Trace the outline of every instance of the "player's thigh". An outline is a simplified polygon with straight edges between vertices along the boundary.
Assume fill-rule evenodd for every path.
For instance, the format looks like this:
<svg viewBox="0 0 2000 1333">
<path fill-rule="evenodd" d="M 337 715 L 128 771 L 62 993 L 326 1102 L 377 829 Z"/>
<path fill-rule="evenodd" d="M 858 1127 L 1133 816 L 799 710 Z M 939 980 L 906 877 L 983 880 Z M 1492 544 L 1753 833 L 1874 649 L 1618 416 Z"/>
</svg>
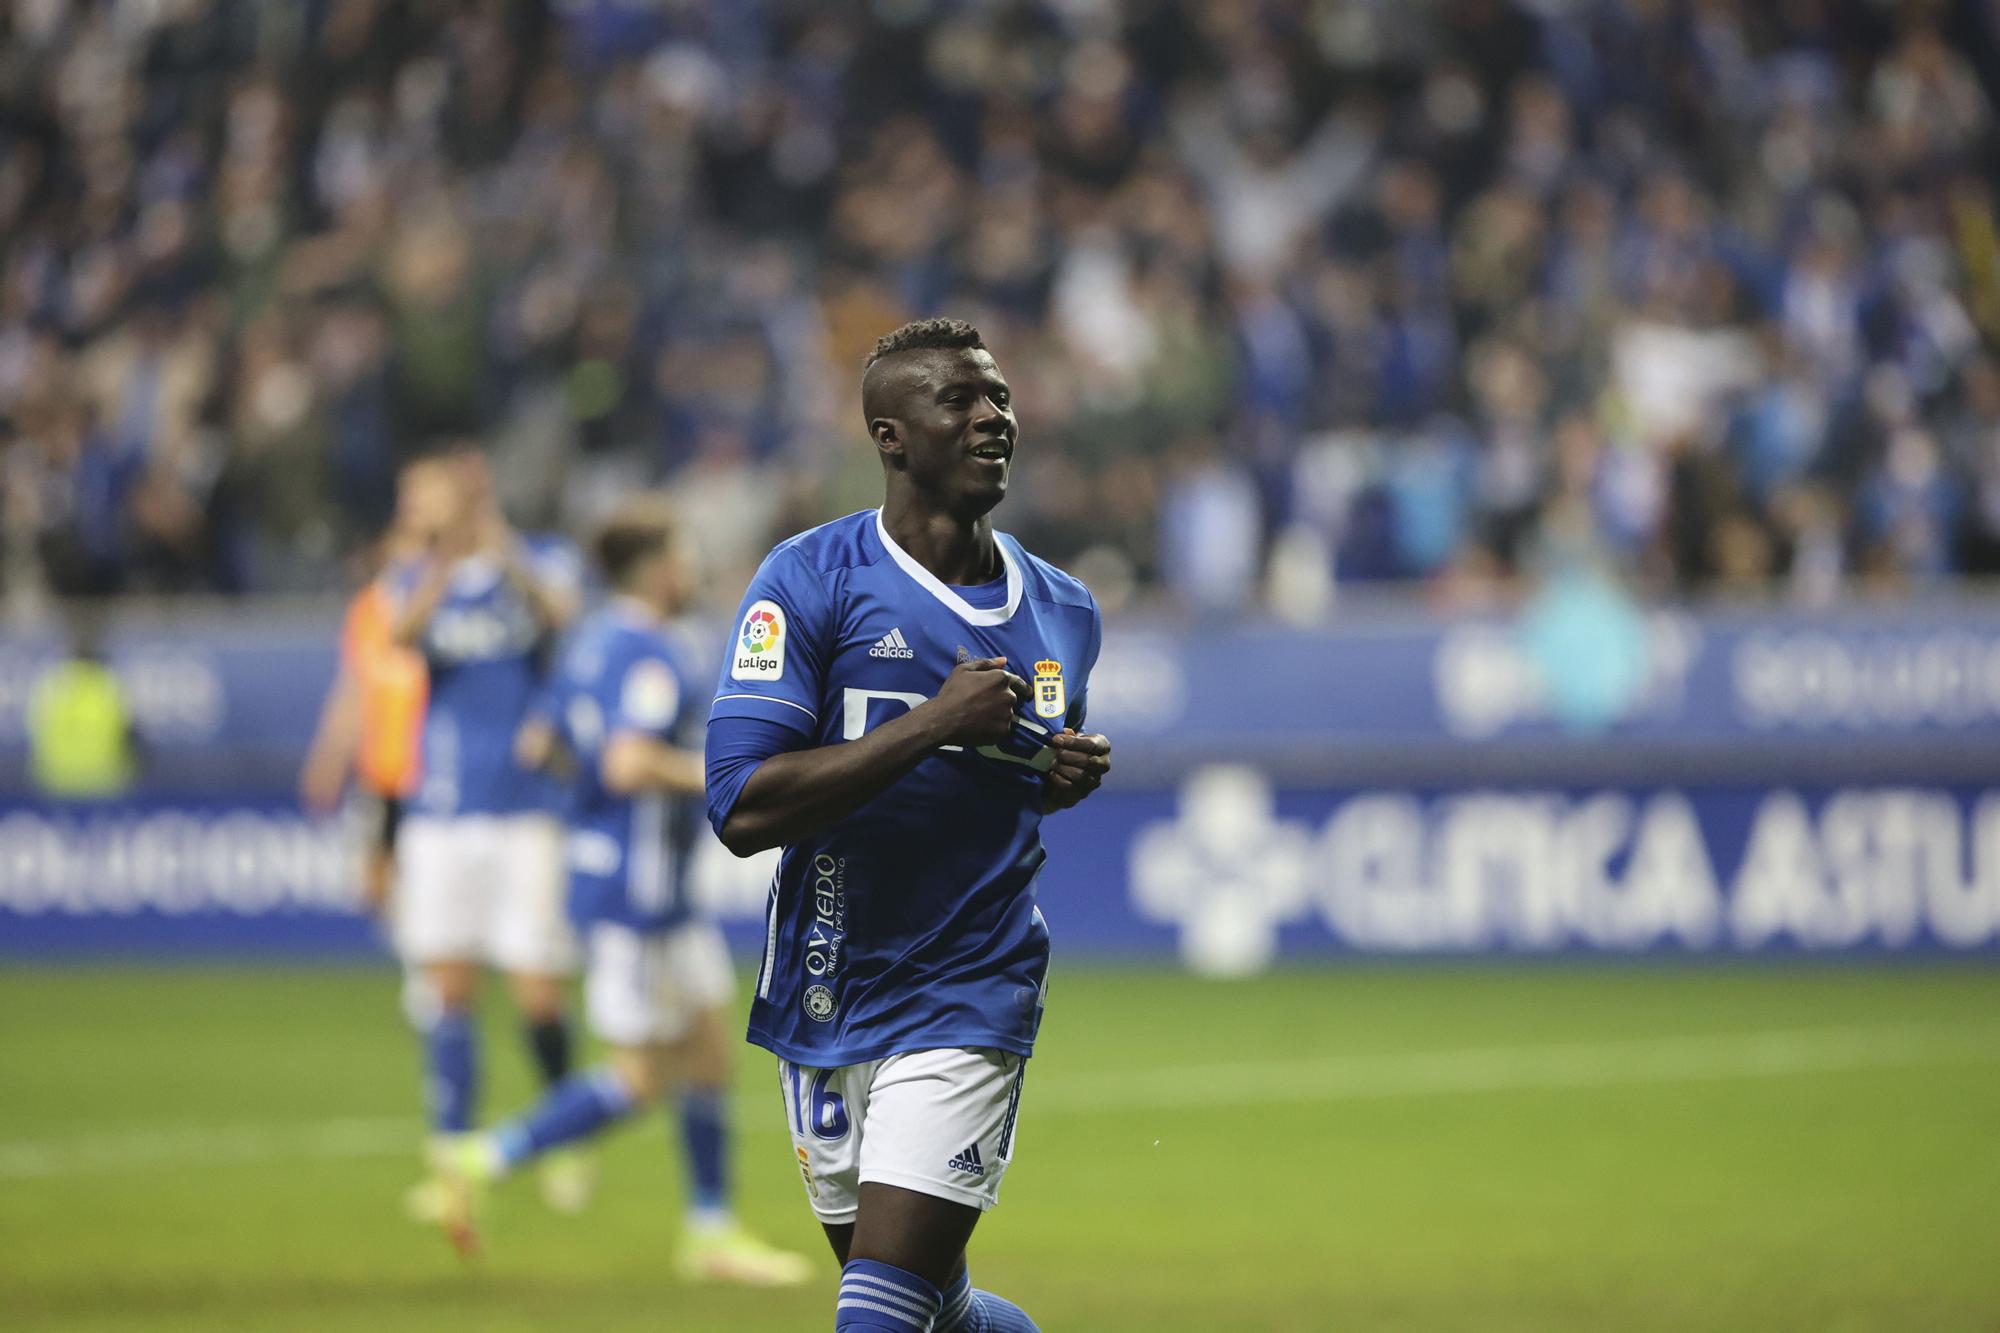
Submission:
<svg viewBox="0 0 2000 1333">
<path fill-rule="evenodd" d="M 823 1230 L 838 1263 L 844 1266 L 851 1256 L 853 1234 L 855 1229 L 853 1223 L 822 1223 Z"/>
<path fill-rule="evenodd" d="M 1025 1068 L 1022 1056 L 990 1049 L 943 1049 L 895 1055 L 882 1061 L 872 1080 L 860 1164 L 860 1180 L 890 1185 L 982 1211 L 997 1204 L 1001 1181 L 1011 1160 Z"/>
<path fill-rule="evenodd" d="M 649 1106 L 659 1101 L 665 1093 L 674 1066 L 670 1047 L 658 1043 L 629 1045 L 611 1044 L 607 1052 L 607 1060 L 615 1074 L 636 1103 Z"/>
<path fill-rule="evenodd" d="M 509 972 L 554 977 L 567 976 L 575 971 L 578 950 L 566 913 L 567 877 L 563 862 L 562 830 L 558 820 L 543 814 L 519 814 L 494 820 L 490 862 L 492 894 L 489 910 L 489 961 Z"/>
<path fill-rule="evenodd" d="M 587 956 L 584 987 L 586 1025 L 595 1036 L 615 1047 L 642 1047 L 666 1043 L 678 1036 L 677 1016 L 662 1011 L 663 973 L 667 962 L 657 940 L 624 925 L 601 921 L 589 927 L 585 937 Z"/>
<path fill-rule="evenodd" d="M 667 933 L 661 942 L 660 1009 L 672 1032 L 661 1039 L 675 1042 L 681 1047 L 679 1054 L 689 1076 L 699 1082 L 716 1082 L 727 1076 L 729 1046 L 722 1036 L 721 1018 L 736 994 L 734 966 L 720 928 L 706 921 L 688 921 Z"/>
<path fill-rule="evenodd" d="M 811 1207 L 818 1221 L 830 1228 L 853 1224 L 859 1208 L 862 1129 L 869 1106 L 869 1080 L 878 1061 L 833 1069 L 818 1069 L 778 1060 L 779 1080 L 794 1154 Z"/>
<path fill-rule="evenodd" d="M 397 834 L 397 893 L 394 900 L 394 931 L 398 952 L 406 963 L 421 965 L 480 960 L 484 954 L 486 935 L 486 896 L 481 883 L 482 857 L 475 831 L 463 821 L 426 817 L 407 818 Z"/>
<path fill-rule="evenodd" d="M 982 1213 L 979 1208 L 918 1191 L 870 1180 L 861 1183 L 858 1215 L 848 1242 L 847 1257 L 885 1263 L 912 1272 L 943 1290 L 962 1264 L 966 1248 Z"/>
<path fill-rule="evenodd" d="M 728 1010 L 720 1006 L 709 1006 L 696 1009 L 678 1040 L 671 1047 L 677 1079 L 680 1083 L 698 1088 L 726 1089 L 730 1082 L 735 1042 L 741 1038 L 732 1035 Z"/>
<path fill-rule="evenodd" d="M 615 922 L 600 922 L 588 929 L 585 998 L 587 1022 L 594 1034 L 615 1045 L 660 1045 L 670 1048 L 678 1073 L 699 1083 L 714 1083 L 727 1074 L 727 1055 L 718 1017 L 731 1001 L 734 989 L 733 967 L 721 932 L 711 924 L 696 921 L 660 931 L 638 931 Z"/>
<path fill-rule="evenodd" d="M 853 1254 L 854 1223 L 844 1224 L 823 1224 L 823 1230 L 837 1262 L 844 1266 Z M 955 1277 L 958 1271 L 966 1266 L 966 1257 L 962 1248 L 950 1265 L 946 1281 L 938 1284 L 942 1288 L 950 1286 L 950 1279 Z M 878 1189 L 885 1190 L 895 1188 L 886 1186 L 873 1186 L 870 1191 Z"/>
</svg>

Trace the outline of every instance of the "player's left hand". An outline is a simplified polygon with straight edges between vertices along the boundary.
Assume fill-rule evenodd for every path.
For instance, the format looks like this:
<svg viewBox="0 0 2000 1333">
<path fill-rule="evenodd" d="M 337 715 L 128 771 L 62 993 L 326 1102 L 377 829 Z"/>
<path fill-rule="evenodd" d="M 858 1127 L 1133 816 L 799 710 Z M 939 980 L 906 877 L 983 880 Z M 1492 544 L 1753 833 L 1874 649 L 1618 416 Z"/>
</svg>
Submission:
<svg viewBox="0 0 2000 1333">
<path fill-rule="evenodd" d="M 1044 777 L 1043 811 L 1047 813 L 1074 807 L 1097 789 L 1110 770 L 1111 743 L 1101 734 L 1079 733 L 1072 728 L 1065 728 L 1062 732 L 1052 735 L 1048 743 L 1055 752 L 1056 764 Z"/>
<path fill-rule="evenodd" d="M 540 716 L 530 716 L 522 722 L 514 737 L 512 746 L 515 763 L 520 767 L 532 771 L 540 771 L 553 767 L 558 746 L 555 729 L 549 720 Z"/>
</svg>

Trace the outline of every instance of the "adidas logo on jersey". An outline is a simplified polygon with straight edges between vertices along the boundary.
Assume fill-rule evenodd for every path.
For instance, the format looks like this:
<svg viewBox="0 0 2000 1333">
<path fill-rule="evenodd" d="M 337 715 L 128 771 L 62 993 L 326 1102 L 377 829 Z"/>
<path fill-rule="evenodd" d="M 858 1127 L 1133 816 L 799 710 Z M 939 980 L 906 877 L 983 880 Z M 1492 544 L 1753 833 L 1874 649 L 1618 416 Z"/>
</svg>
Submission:
<svg viewBox="0 0 2000 1333">
<path fill-rule="evenodd" d="M 893 629 L 870 648 L 869 655 L 876 658 L 910 660 L 915 656 L 914 651 L 907 643 L 899 626 Z"/>
<path fill-rule="evenodd" d="M 947 1162 L 948 1169 L 964 1172 L 983 1177 L 984 1169 L 976 1141 Z"/>
</svg>

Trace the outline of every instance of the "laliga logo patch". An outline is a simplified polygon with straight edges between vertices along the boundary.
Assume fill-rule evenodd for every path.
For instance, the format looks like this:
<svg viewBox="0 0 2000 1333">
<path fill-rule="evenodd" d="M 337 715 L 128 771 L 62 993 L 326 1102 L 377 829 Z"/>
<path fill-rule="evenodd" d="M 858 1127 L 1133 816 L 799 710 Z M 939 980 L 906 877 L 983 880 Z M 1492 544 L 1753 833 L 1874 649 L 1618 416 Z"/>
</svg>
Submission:
<svg viewBox="0 0 2000 1333">
<path fill-rule="evenodd" d="M 1066 693 L 1061 674 L 1061 664 L 1052 658 L 1036 662 L 1033 689 L 1034 708 L 1037 715 L 1049 719 L 1062 718 L 1066 712 Z"/>
<path fill-rule="evenodd" d="M 834 1015 L 836 1004 L 835 998 L 830 988 L 822 984 L 815 984 L 808 987 L 804 993 L 804 1007 L 808 1015 L 817 1022 L 828 1022 Z"/>
<path fill-rule="evenodd" d="M 783 674 L 786 628 L 784 611 L 774 601 L 762 599 L 752 604 L 746 614 L 732 657 L 731 675 L 733 679 L 775 681 L 781 679 Z"/>
</svg>

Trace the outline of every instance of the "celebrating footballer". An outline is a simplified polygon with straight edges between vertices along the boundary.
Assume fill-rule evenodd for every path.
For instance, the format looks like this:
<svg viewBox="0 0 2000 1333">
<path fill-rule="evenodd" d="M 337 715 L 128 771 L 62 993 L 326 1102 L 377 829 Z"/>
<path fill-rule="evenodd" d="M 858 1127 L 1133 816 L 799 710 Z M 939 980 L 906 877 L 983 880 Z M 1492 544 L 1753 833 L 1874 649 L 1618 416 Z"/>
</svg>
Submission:
<svg viewBox="0 0 2000 1333">
<path fill-rule="evenodd" d="M 1088 798 L 1110 770 L 1110 742 L 1082 729 L 1102 620 L 1089 590 L 994 529 L 991 514 L 1006 493 L 1019 432 L 1008 384 L 974 327 L 940 318 L 909 324 L 878 340 L 863 372 L 863 410 L 886 477 L 883 505 L 792 537 L 770 553 L 744 596 L 712 709 L 705 758 L 710 823 L 738 856 L 781 846 L 748 1038 L 776 1054 L 794 1148 L 810 1203 L 843 1267 L 835 1329 L 1015 1333 L 1037 1327 L 1017 1305 L 970 1286 L 965 1247 L 1013 1157 L 1025 1068 L 1040 1024 L 1049 955 L 1048 929 L 1036 902 L 1041 818 Z"/>
</svg>

